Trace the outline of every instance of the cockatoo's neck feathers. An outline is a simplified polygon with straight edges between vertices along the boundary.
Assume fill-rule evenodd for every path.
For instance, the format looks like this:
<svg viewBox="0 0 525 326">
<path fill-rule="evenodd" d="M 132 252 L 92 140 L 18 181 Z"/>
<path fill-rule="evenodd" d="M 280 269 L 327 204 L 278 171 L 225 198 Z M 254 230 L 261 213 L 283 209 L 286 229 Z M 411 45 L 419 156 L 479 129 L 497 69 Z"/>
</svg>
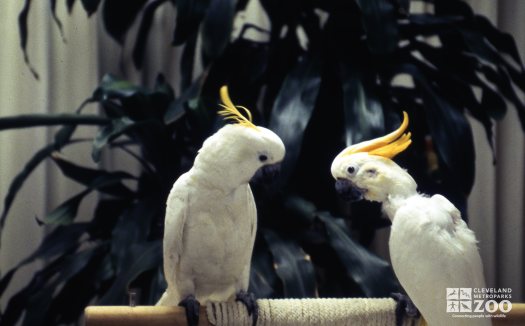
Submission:
<svg viewBox="0 0 525 326">
<path fill-rule="evenodd" d="M 396 130 L 387 135 L 371 140 L 352 145 L 345 149 L 339 156 L 346 156 L 358 153 L 367 153 L 370 155 L 380 156 L 391 159 L 406 149 L 411 143 L 411 132 L 404 133 L 408 126 L 409 120 L 408 115 L 404 110 L 403 115 L 403 121 L 400 127 Z"/>
<path fill-rule="evenodd" d="M 231 100 L 229 96 L 227 86 L 222 86 L 220 90 L 220 96 L 223 103 L 219 105 L 224 108 L 217 113 L 222 116 L 223 116 L 225 120 L 233 120 L 237 124 L 247 127 L 252 128 L 257 130 L 257 128 L 252 122 L 252 116 L 250 111 L 246 107 L 240 106 L 235 106 Z M 242 109 L 247 116 L 246 118 L 238 109 Z"/>
</svg>

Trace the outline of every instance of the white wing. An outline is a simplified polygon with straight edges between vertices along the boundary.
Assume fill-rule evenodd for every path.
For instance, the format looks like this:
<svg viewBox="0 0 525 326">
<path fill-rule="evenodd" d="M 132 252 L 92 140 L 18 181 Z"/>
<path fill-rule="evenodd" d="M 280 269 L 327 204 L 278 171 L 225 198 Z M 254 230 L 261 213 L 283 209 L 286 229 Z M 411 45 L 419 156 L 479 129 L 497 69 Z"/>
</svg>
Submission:
<svg viewBox="0 0 525 326">
<path fill-rule="evenodd" d="M 257 211 L 254 198 L 251 189 L 249 185 L 247 188 L 247 217 L 251 224 L 251 235 L 249 243 L 246 245 L 251 246 L 247 252 L 249 256 L 247 263 L 240 278 L 240 284 L 237 285 L 237 291 L 242 290 L 247 292 L 249 285 L 250 272 L 251 264 L 251 256 L 253 252 L 253 248 L 255 240 L 257 227 Z"/>
<path fill-rule="evenodd" d="M 460 221 L 462 220 L 460 211 L 447 199 L 441 195 L 433 195 L 430 200 L 439 208 L 445 211 L 452 219 L 454 223 L 455 224 Z"/>
<path fill-rule="evenodd" d="M 186 175 L 182 175 L 175 183 L 168 197 L 166 208 L 165 224 L 163 244 L 164 272 L 165 277 L 168 284 L 168 288 L 160 300 L 156 305 L 177 305 L 182 299 L 177 289 L 177 275 L 179 275 L 178 268 L 181 256 L 183 252 L 183 238 L 188 209 L 188 192 L 186 186 Z"/>
<path fill-rule="evenodd" d="M 393 222 L 390 243 L 390 251 L 393 265 L 396 275 L 408 294 L 431 326 L 447 325 L 491 325 L 490 319 L 484 318 L 453 318 L 451 312 L 447 312 L 447 288 L 480 288 L 485 287 L 482 264 L 474 234 L 461 219 L 459 211 L 446 198 L 439 196 L 428 198 L 418 196 L 407 200 L 407 203 L 396 212 Z"/>
</svg>

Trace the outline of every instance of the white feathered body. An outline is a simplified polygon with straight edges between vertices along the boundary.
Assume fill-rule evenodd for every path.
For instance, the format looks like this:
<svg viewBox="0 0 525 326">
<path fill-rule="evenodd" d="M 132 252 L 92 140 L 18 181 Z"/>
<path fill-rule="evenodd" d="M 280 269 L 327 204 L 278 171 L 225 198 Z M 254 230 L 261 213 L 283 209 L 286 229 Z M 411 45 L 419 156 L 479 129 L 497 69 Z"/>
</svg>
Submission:
<svg viewBox="0 0 525 326">
<path fill-rule="evenodd" d="M 170 263 L 165 264 L 165 273 L 169 288 L 158 305 L 176 305 L 185 297 L 192 294 L 202 303 L 209 301 L 229 301 L 241 290 L 248 291 L 250 263 L 256 229 L 256 211 L 253 196 L 249 185 L 245 184 L 230 192 L 225 192 L 219 189 L 205 187 L 192 177 L 192 170 L 179 178 L 168 197 L 165 226 L 164 251 L 165 260 Z"/>
<path fill-rule="evenodd" d="M 427 197 L 417 194 L 406 198 L 397 198 L 391 197 L 382 205 L 392 221 L 391 233 L 389 243 L 390 255 L 393 267 L 397 277 L 409 296 L 423 315 L 430 326 L 440 326 L 469 325 L 476 326 L 491 325 L 491 318 L 478 318 L 452 317 L 453 314 L 460 315 L 465 314 L 459 312 L 455 313 L 447 312 L 447 288 L 482 288 L 486 287 L 481 259 L 479 254 L 475 235 L 461 218 L 460 213 L 445 197 L 438 195 Z"/>
<path fill-rule="evenodd" d="M 340 155 L 334 159 L 331 169 L 332 174 L 339 184 L 339 192 L 348 194 L 348 189 L 357 189 L 365 199 L 382 203 L 383 210 L 392 222 L 389 244 L 390 256 L 395 274 L 408 295 L 430 326 L 474 325 L 478 326 L 491 325 L 491 318 L 452 318 L 453 313 L 447 313 L 447 288 L 482 288 L 486 286 L 480 257 L 475 236 L 462 219 L 459 210 L 441 194 L 428 197 L 417 193 L 417 184 L 409 174 L 389 158 L 361 153 L 354 153 L 350 155 Z"/>
<path fill-rule="evenodd" d="M 192 168 L 175 182 L 167 200 L 163 246 L 164 273 L 168 286 L 157 305 L 177 305 L 188 296 L 193 295 L 202 305 L 209 301 L 227 301 L 233 299 L 238 292 L 248 290 L 251 259 L 255 238 L 257 222 L 256 208 L 249 182 L 257 171 L 274 165 L 283 159 L 285 152 L 284 145 L 278 136 L 269 130 L 262 127 L 250 128 L 238 125 L 226 125 L 205 141 L 196 158 Z"/>
</svg>

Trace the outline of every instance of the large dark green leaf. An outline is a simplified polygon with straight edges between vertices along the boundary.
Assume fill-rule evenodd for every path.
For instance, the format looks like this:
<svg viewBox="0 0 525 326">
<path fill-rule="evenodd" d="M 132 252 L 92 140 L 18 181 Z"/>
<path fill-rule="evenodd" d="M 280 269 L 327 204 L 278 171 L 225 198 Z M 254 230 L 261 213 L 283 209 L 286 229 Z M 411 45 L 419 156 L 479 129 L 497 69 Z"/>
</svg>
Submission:
<svg viewBox="0 0 525 326">
<path fill-rule="evenodd" d="M 101 153 L 101 151 L 108 143 L 124 134 L 129 130 L 137 125 L 137 123 L 126 116 L 118 119 L 113 119 L 110 124 L 100 130 L 100 131 L 94 139 L 92 153 L 92 157 L 95 162 L 99 162 Z"/>
<path fill-rule="evenodd" d="M 140 24 L 133 52 L 133 61 L 136 68 L 141 69 L 144 58 L 144 55 L 146 48 L 148 37 L 149 32 L 153 21 L 154 15 L 156 11 L 161 5 L 168 0 L 155 0 L 146 4 L 142 17 L 141 24 Z"/>
<path fill-rule="evenodd" d="M 44 269 L 36 273 L 27 286 L 10 298 L 7 306 L 2 313 L 0 320 L 0 326 L 9 326 L 16 325 L 22 315 L 28 304 L 29 296 L 39 289 L 40 289 L 44 286 L 49 273 L 48 270 L 56 270 L 56 264 L 51 264 Z"/>
<path fill-rule="evenodd" d="M 482 34 L 489 42 L 493 44 L 495 49 L 501 53 L 505 53 L 509 55 L 514 61 L 517 66 L 518 66 L 521 73 L 521 81 L 518 85 L 523 85 L 524 78 L 523 73 L 523 66 L 522 62 L 516 43 L 511 34 L 503 32 L 499 30 L 492 24 L 488 18 L 480 15 L 475 15 L 473 21 L 473 25 L 479 28 L 480 34 Z"/>
<path fill-rule="evenodd" d="M 348 277 L 356 283 L 367 297 L 388 297 L 391 293 L 400 290 L 395 276 L 391 267 L 388 263 L 367 250 L 352 239 L 349 231 L 342 219 L 335 218 L 328 213 L 321 212 L 316 215 L 325 226 L 328 240 L 331 246 L 336 252 L 347 273 Z"/>
<path fill-rule="evenodd" d="M 89 222 L 84 222 L 82 223 L 76 223 L 68 225 L 59 226 L 45 236 L 42 242 L 33 254 L 19 263 L 18 268 L 37 259 L 50 259 L 57 255 L 67 253 L 76 247 L 81 240 L 81 236 L 89 229 Z"/>
<path fill-rule="evenodd" d="M 101 1 L 102 0 L 81 0 L 81 2 L 84 8 L 88 15 L 89 16 L 96 12 Z"/>
<path fill-rule="evenodd" d="M 106 305 L 122 303 L 130 283 L 134 280 L 141 274 L 157 267 L 162 263 L 162 241 L 156 241 L 134 244 L 130 245 L 128 250 L 131 257 L 133 257 L 118 275 L 112 286 L 98 302 L 101 305 Z"/>
<path fill-rule="evenodd" d="M 99 169 L 95 169 L 79 166 L 67 160 L 61 156 L 56 154 L 51 157 L 64 175 L 88 187 L 93 184 L 97 180 L 105 179 L 118 180 L 134 180 L 137 178 L 126 172 L 121 171 L 111 172 Z M 119 197 L 134 197 L 134 192 L 132 191 L 121 182 L 116 182 L 104 187 L 99 187 L 99 191 Z"/>
<path fill-rule="evenodd" d="M 54 138 L 55 144 L 55 148 L 58 152 L 63 147 L 70 142 L 72 136 L 76 130 L 77 125 L 66 125 L 60 129 L 56 132 Z M 93 102 L 94 99 L 88 98 L 74 111 L 79 115 L 85 107 L 89 104 Z"/>
<path fill-rule="evenodd" d="M 71 223 L 77 215 L 80 204 L 86 195 L 87 195 L 92 191 L 88 189 L 81 192 L 75 195 L 64 202 L 54 209 L 52 212 L 48 213 L 42 221 L 39 220 L 40 223 L 47 224 L 65 225 Z"/>
<path fill-rule="evenodd" d="M 470 125 L 462 112 L 458 111 L 454 108 L 444 99 L 437 94 L 427 85 L 422 87 L 424 93 L 423 98 L 425 105 L 427 116 L 427 121 L 436 147 L 440 156 L 449 168 L 453 180 L 458 183 L 463 194 L 468 195 L 472 188 L 474 182 L 475 170 L 475 158 L 473 138 Z"/>
<path fill-rule="evenodd" d="M 146 241 L 150 232 L 152 223 L 163 211 L 163 205 L 164 199 L 157 197 L 150 196 L 129 206 L 125 212 L 121 215 L 112 230 L 111 239 L 111 253 L 114 265 L 117 273 L 124 271 L 126 267 L 135 258 L 129 252 L 129 245 L 133 243 L 141 243 Z"/>
<path fill-rule="evenodd" d="M 230 41 L 232 31 L 236 0 L 213 0 L 210 4 L 201 26 L 202 44 L 203 57 L 207 60 L 213 60 L 222 54 L 227 45 Z"/>
<path fill-rule="evenodd" d="M 14 268 L 13 268 L 6 273 L 3 273 L 3 274 L 0 280 L 0 296 L 2 295 L 10 283 L 12 279 L 12 278 L 17 271 L 19 269 L 16 267 Z M 1 315 L 0 313 L 0 323 L 1 321 Z"/>
<path fill-rule="evenodd" d="M 23 326 L 31 326 L 40 324 L 42 321 L 46 321 L 46 325 L 52 325 L 53 321 L 46 320 L 46 315 L 51 304 L 55 289 L 61 284 L 65 284 L 73 277 L 82 271 L 90 262 L 93 258 L 94 255 L 99 255 L 103 252 L 102 247 L 96 246 L 82 251 L 74 255 L 69 256 L 60 264 L 60 268 L 55 271 L 54 275 L 47 280 L 45 286 L 38 290 L 30 294 L 27 298 L 27 308 L 25 311 Z"/>
<path fill-rule="evenodd" d="M 138 121 L 138 122 L 131 120 L 127 115 L 121 118 L 113 119 L 112 123 L 101 129 L 93 141 L 92 157 L 95 162 L 99 162 L 102 149 L 108 144 L 119 137 L 125 135 L 129 135 L 132 131 L 141 129 L 142 128 L 150 128 L 157 131 L 163 129 L 160 121 L 152 120 Z M 150 133 L 142 136 L 157 137 L 159 136 L 154 133 Z M 147 140 L 143 139 L 142 140 L 145 144 Z M 152 146 L 155 144 L 146 144 Z"/>
<path fill-rule="evenodd" d="M 381 55 L 387 55 L 391 53 L 396 49 L 399 39 L 398 27 L 395 9 L 391 0 L 356 0 L 362 12 L 362 23 L 364 27 L 367 39 L 368 46 L 372 54 Z"/>
<path fill-rule="evenodd" d="M 76 125 L 70 125 L 62 128 L 57 132 L 55 134 L 54 138 L 55 142 L 54 144 L 55 150 L 60 151 L 64 145 L 65 145 L 69 142 L 77 127 Z"/>
<path fill-rule="evenodd" d="M 293 298 L 316 297 L 316 284 L 314 267 L 309 256 L 304 251 L 297 243 L 291 240 L 282 238 L 275 233 L 268 229 L 263 229 L 262 233 L 267 243 L 273 258 L 273 264 L 275 271 L 282 283 L 285 297 Z"/>
<path fill-rule="evenodd" d="M 516 92 L 515 86 L 519 87 L 523 91 L 525 91 L 525 72 L 515 44 L 511 36 L 496 29 L 491 24 L 486 18 L 476 16 L 470 24 L 468 28 L 460 28 L 459 32 L 468 52 L 472 53 L 479 60 L 480 72 L 494 85 L 488 85 L 483 82 L 486 89 L 496 87 L 506 98 L 512 102 L 518 111 L 522 126 L 525 131 L 525 103 Z M 499 114 L 494 118 L 501 118 L 503 114 Z"/>
<path fill-rule="evenodd" d="M 494 107 L 498 111 L 502 111 L 502 107 L 506 111 L 506 104 L 502 98 L 497 94 L 491 90 L 487 90 L 483 89 L 482 96 L 480 106 L 473 108 L 470 107 L 468 108 L 473 117 L 479 121 L 483 126 L 485 131 L 486 137 L 487 142 L 491 148 L 493 156 L 493 162 L 496 162 L 495 154 L 494 134 L 492 117 L 489 112 L 494 111 Z"/>
<path fill-rule="evenodd" d="M 197 42 L 198 37 L 199 33 L 196 32 L 190 35 L 189 35 L 182 52 L 180 64 L 180 68 L 181 80 L 180 84 L 182 92 L 186 92 L 192 83 L 195 63 L 196 58 Z"/>
<path fill-rule="evenodd" d="M 104 192 L 113 193 L 117 189 L 124 189 L 122 182 L 122 174 L 118 173 L 104 173 L 106 174 L 101 174 L 95 178 L 87 185 L 86 189 L 77 194 L 61 204 L 45 217 L 41 222 L 45 224 L 69 224 L 76 218 L 79 206 L 84 198 L 89 194 L 95 190 L 100 190 L 104 189 Z M 125 190 L 124 193 L 116 193 L 115 195 L 119 197 L 131 197 L 135 194 L 129 190 Z M 109 188 L 111 191 L 107 192 Z"/>
<path fill-rule="evenodd" d="M 92 100 L 100 102 L 107 116 L 114 119 L 119 118 L 123 119 L 127 118 L 138 122 L 151 119 L 158 120 L 164 115 L 168 105 L 174 98 L 174 92 L 172 88 L 166 81 L 163 75 L 159 74 L 156 80 L 155 86 L 153 90 L 139 86 L 126 80 L 110 75 L 104 76 L 101 85 L 97 88 L 92 96 Z"/>
<path fill-rule="evenodd" d="M 78 323 L 79 316 L 82 316 L 85 309 L 93 300 L 101 290 L 103 282 L 109 279 L 107 271 L 111 271 L 110 261 L 106 251 L 102 250 L 99 254 L 94 255 L 89 261 L 89 263 L 73 276 L 64 282 L 63 286 L 58 287 L 49 307 L 46 312 L 45 322 L 53 325 L 74 324 Z"/>
<path fill-rule="evenodd" d="M 430 36 L 444 34 L 449 32 L 457 28 L 457 24 L 463 22 L 464 18 L 457 16 L 438 16 L 431 14 L 410 14 L 407 18 L 410 23 L 408 24 L 402 24 L 398 25 L 400 36 L 405 37 L 415 38 L 418 36 Z"/>
<path fill-rule="evenodd" d="M 183 91 L 183 93 L 172 102 L 171 102 L 166 111 L 164 118 L 164 123 L 169 124 L 173 123 L 179 120 L 185 114 L 187 102 L 197 97 L 202 86 L 202 78 L 198 78 L 191 86 Z"/>
<path fill-rule="evenodd" d="M 425 74 L 414 65 L 407 64 L 399 67 L 401 71 L 408 73 L 413 76 L 421 93 L 426 114 L 426 120 L 439 155 L 447 166 L 453 180 L 460 188 L 463 194 L 469 194 L 474 181 L 475 168 L 474 163 L 474 148 L 472 132 L 469 124 L 461 109 L 453 106 L 442 96 L 435 90 Z"/>
<path fill-rule="evenodd" d="M 95 115 L 64 114 L 63 114 L 26 114 L 22 115 L 5 117 L 0 118 L 0 130 L 15 129 L 46 126 L 65 125 L 106 125 L 110 120 L 106 118 Z"/>
<path fill-rule="evenodd" d="M 71 13 L 73 9 L 74 4 L 76 0 L 66 0 L 66 6 L 69 14 L 71 14 Z"/>
<path fill-rule="evenodd" d="M 119 218 L 127 208 L 132 205 L 132 201 L 128 199 L 114 198 L 108 199 L 104 198 L 99 200 L 95 209 L 92 220 L 90 224 L 89 234 L 92 239 L 101 239 L 105 240 L 111 238 L 112 232 Z"/>
<path fill-rule="evenodd" d="M 191 35 L 196 33 L 201 22 L 205 15 L 210 2 L 210 0 L 177 0 L 176 2 L 177 14 L 175 30 L 173 40 L 173 45 L 182 45 Z"/>
<path fill-rule="evenodd" d="M 521 61 L 512 62 L 510 58 L 514 58 L 512 50 L 510 56 L 504 57 L 493 44 L 490 44 L 485 36 L 476 31 L 465 29 L 460 32 L 468 50 L 478 58 L 480 59 L 480 64 L 483 65 L 492 64 L 500 67 L 500 69 L 504 69 L 509 72 L 509 80 L 511 80 L 520 88 L 525 91 L 525 75 Z"/>
<path fill-rule="evenodd" d="M 164 96 L 170 101 L 174 100 L 175 96 L 175 93 L 172 87 L 167 81 L 164 75 L 162 74 L 158 74 L 156 79 L 155 82 L 154 90 L 154 94 L 158 95 L 162 95 Z"/>
<path fill-rule="evenodd" d="M 117 98 L 125 98 L 133 96 L 139 93 L 145 93 L 145 90 L 129 81 L 110 74 L 107 74 L 103 76 L 100 86 L 93 92 L 95 93 L 91 96 L 94 100 L 101 101 L 106 99 Z"/>
<path fill-rule="evenodd" d="M 256 297 L 261 298 L 271 298 L 275 296 L 279 281 L 277 276 L 273 267 L 273 260 L 270 252 L 265 244 L 263 246 L 263 241 L 256 241 L 252 257 L 250 273 L 250 278 L 249 291 L 255 294 Z"/>
<path fill-rule="evenodd" d="M 0 240 L 1 238 L 1 231 L 3 231 L 5 220 L 16 196 L 16 195 L 21 188 L 25 181 L 37 166 L 47 158 L 54 150 L 54 143 L 43 148 L 33 155 L 33 157 L 27 162 L 22 171 L 17 174 L 13 180 L 10 185 L 6 196 L 4 200 L 4 206 L 0 220 Z"/>
<path fill-rule="evenodd" d="M 92 246 L 73 255 L 66 254 L 58 257 L 36 273 L 30 283 L 12 297 L 9 302 L 0 320 L 0 326 L 6 326 L 15 325 L 25 311 L 25 319 L 29 322 L 24 322 L 25 325 L 30 325 L 40 324 L 43 312 L 48 306 L 51 300 L 39 302 L 37 301 L 43 297 L 47 297 L 52 296 L 55 288 L 72 277 L 84 268 L 89 262 L 93 255 L 99 255 L 102 251 L 103 247 L 99 246 Z M 28 313 L 32 305 L 39 306 Z M 34 321 L 41 317 L 38 323 Z M 32 324 L 28 321 L 35 322 Z"/>
<path fill-rule="evenodd" d="M 18 22 L 20 37 L 20 45 L 22 49 L 24 57 L 24 61 L 30 70 L 33 76 L 37 79 L 39 79 L 39 76 L 37 72 L 31 64 L 29 58 L 27 51 L 28 29 L 28 17 L 30 9 L 31 4 L 31 0 L 25 0 L 23 9 L 20 13 L 18 18 Z"/>
<path fill-rule="evenodd" d="M 320 70 L 320 62 L 318 57 L 309 55 L 302 57 L 286 78 L 275 101 L 270 120 L 269 128 L 279 135 L 283 141 L 287 150 L 287 153 L 282 165 L 282 171 L 283 179 L 286 179 L 292 172 L 300 153 L 304 132 L 309 122 L 315 107 L 321 81 Z"/>
<path fill-rule="evenodd" d="M 105 29 L 112 38 L 120 44 L 123 45 L 125 36 L 142 8 L 147 2 L 147 0 L 105 0 L 103 6 L 103 20 Z"/>
<path fill-rule="evenodd" d="M 57 15 L 56 10 L 56 0 L 50 0 L 51 14 L 54 21 L 56 25 L 59 30 L 61 36 L 64 41 L 65 41 L 65 39 L 62 22 L 61 21 Z"/>
<path fill-rule="evenodd" d="M 498 90 L 514 105 L 518 113 L 521 123 L 523 131 L 525 129 L 525 101 L 523 101 L 521 97 L 523 93 L 518 94 L 515 89 L 507 69 L 501 65 L 496 71 L 488 66 L 483 66 L 481 70 L 485 75 L 486 78 L 495 85 L 497 85 Z"/>
<path fill-rule="evenodd" d="M 409 12 L 410 4 L 410 0 L 395 0 L 394 2 L 398 7 L 398 11 L 402 12 L 403 13 L 407 13 Z"/>
<path fill-rule="evenodd" d="M 284 203 L 284 207 L 286 211 L 290 216 L 289 218 L 296 218 L 295 223 L 294 224 L 298 222 L 306 226 L 312 225 L 316 216 L 317 208 L 313 203 L 299 196 L 295 195 L 289 195 L 283 199 Z"/>
<path fill-rule="evenodd" d="M 22 170 L 15 176 L 10 185 L 6 196 L 4 200 L 4 207 L 2 213 L 0 216 L 0 245 L 1 243 L 1 232 L 5 223 L 6 218 L 12 205 L 16 195 L 24 183 L 37 166 L 50 156 L 58 148 L 74 142 L 69 141 L 72 131 L 67 126 L 60 129 L 56 134 L 64 133 L 60 137 L 56 139 L 55 143 L 48 145 L 36 152 L 30 160 L 26 164 Z M 62 132 L 66 129 L 66 133 Z"/>
<path fill-rule="evenodd" d="M 372 139 L 384 133 L 384 123 L 383 110 L 380 101 L 367 92 L 362 80 L 363 76 L 357 68 L 347 63 L 342 63 L 340 71 L 342 81 L 343 95 L 343 103 L 345 122 L 346 145 L 348 146 L 365 140 Z"/>
<path fill-rule="evenodd" d="M 413 42 L 414 48 L 418 50 L 423 56 L 430 63 L 435 67 L 440 67 L 440 70 L 429 68 L 426 70 L 433 71 L 432 78 L 440 85 L 446 89 L 446 95 L 447 99 L 467 108 L 474 114 L 480 114 L 480 108 L 495 119 L 500 119 L 506 114 L 506 105 L 502 94 L 498 93 L 496 87 L 484 79 L 480 77 L 483 69 L 479 68 L 487 62 L 478 60 L 476 56 L 468 55 L 464 53 L 462 49 L 456 49 L 445 46 L 445 48 L 431 46 L 423 42 Z M 472 90 L 473 85 L 480 87 L 482 91 L 482 98 L 480 103 Z M 420 67 L 426 64 L 423 60 L 419 60 L 422 64 Z"/>
<path fill-rule="evenodd" d="M 414 42 L 415 47 L 432 66 L 441 68 L 439 70 L 431 68 L 422 60 L 419 60 L 419 68 L 428 75 L 431 80 L 441 87 L 443 96 L 455 107 L 464 107 L 469 110 L 473 117 L 480 121 L 484 126 L 488 142 L 493 149 L 493 127 L 492 119 L 501 119 L 505 114 L 507 105 L 503 96 L 492 83 L 485 78 L 479 77 L 484 75 L 481 67 L 487 62 L 482 62 L 475 56 L 464 54 L 463 50 L 451 48 L 449 48 L 450 44 L 444 48 L 431 46 L 422 42 Z M 473 85 L 481 88 L 481 101 L 476 97 L 472 88 Z M 411 89 L 413 98 L 419 97 L 419 91 L 415 89 Z"/>
</svg>

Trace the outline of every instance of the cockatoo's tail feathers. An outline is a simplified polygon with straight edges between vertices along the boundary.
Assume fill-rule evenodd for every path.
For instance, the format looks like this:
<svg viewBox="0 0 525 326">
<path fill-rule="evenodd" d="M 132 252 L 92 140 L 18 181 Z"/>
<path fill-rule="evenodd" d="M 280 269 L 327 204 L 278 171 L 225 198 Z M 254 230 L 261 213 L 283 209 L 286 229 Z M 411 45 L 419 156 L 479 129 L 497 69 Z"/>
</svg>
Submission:
<svg viewBox="0 0 525 326">
<path fill-rule="evenodd" d="M 227 86 L 222 86 L 220 90 L 220 96 L 223 103 L 219 105 L 224 108 L 217 113 L 222 116 L 227 120 L 232 120 L 236 123 L 242 125 L 246 127 L 257 129 L 257 128 L 252 122 L 252 116 L 250 111 L 246 107 L 240 106 L 235 106 L 231 100 L 229 96 L 228 90 Z M 246 118 L 238 109 L 242 109 L 247 116 Z"/>
<path fill-rule="evenodd" d="M 396 130 L 387 135 L 371 140 L 352 145 L 342 151 L 339 155 L 340 157 L 358 153 L 367 153 L 371 155 L 386 157 L 391 159 L 406 149 L 411 143 L 411 132 L 404 133 L 408 126 L 409 121 L 408 114 L 403 110 L 403 121 L 400 127 Z"/>
</svg>

